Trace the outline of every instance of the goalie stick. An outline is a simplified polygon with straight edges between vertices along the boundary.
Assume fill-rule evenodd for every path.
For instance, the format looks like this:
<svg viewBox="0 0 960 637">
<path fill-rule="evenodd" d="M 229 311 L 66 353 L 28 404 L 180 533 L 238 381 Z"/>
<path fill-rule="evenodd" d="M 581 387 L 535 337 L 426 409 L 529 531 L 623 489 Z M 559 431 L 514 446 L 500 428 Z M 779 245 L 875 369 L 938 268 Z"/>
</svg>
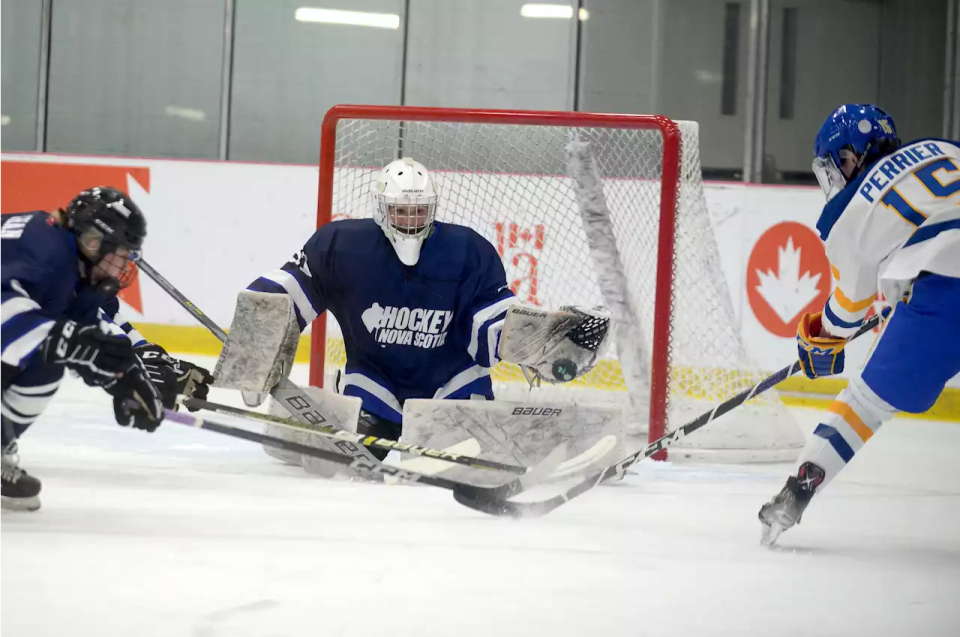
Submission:
<svg viewBox="0 0 960 637">
<path fill-rule="evenodd" d="M 473 498 L 467 493 L 455 492 L 454 496 L 457 501 L 468 507 L 491 515 L 515 517 L 538 517 L 548 513 L 597 486 L 602 482 L 614 476 L 622 478 L 628 467 L 669 447 L 674 443 L 708 424 L 801 370 L 799 359 L 751 387 L 741 392 L 686 424 L 652 442 L 637 452 L 598 473 L 592 475 L 561 493 L 545 500 L 530 502 L 512 502 L 505 499 Z M 861 327 L 848 341 L 852 341 L 877 326 L 883 314 L 877 314 L 864 323 Z"/>
<path fill-rule="evenodd" d="M 323 415 L 323 411 L 314 399 L 298 386 L 287 378 L 283 377 L 269 394 L 280 403 L 299 421 L 308 429 L 316 429 L 328 422 L 328 418 Z M 227 334 L 202 311 L 181 293 L 178 289 L 142 258 L 138 258 L 136 262 L 138 268 L 142 270 L 168 294 L 207 328 L 222 342 L 226 341 Z M 344 454 L 365 460 L 359 466 L 380 462 L 364 447 L 347 440 L 333 440 L 321 438 L 317 441 L 330 453 Z M 354 468 L 355 475 L 368 478 L 378 478 L 377 473 Z"/>
<path fill-rule="evenodd" d="M 560 444 L 543 460 L 522 476 L 497 487 L 481 487 L 436 476 L 430 476 L 374 461 L 370 462 L 361 457 L 354 457 L 283 439 L 208 420 L 193 414 L 178 412 L 168 409 L 164 411 L 166 419 L 183 425 L 195 427 L 232 437 L 246 440 L 352 467 L 360 472 L 383 476 L 391 476 L 403 482 L 419 483 L 453 491 L 456 497 L 462 496 L 474 502 L 496 501 L 519 494 L 540 482 L 562 462 L 566 454 L 565 444 Z"/>
<path fill-rule="evenodd" d="M 186 406 L 220 413 L 265 421 L 299 429 L 305 429 L 321 436 L 336 440 L 345 440 L 366 446 L 398 451 L 445 461 L 474 468 L 505 472 L 518 475 L 529 473 L 529 468 L 468 456 L 378 437 L 359 434 L 326 425 L 306 428 L 300 423 L 292 419 L 247 410 L 231 406 L 193 398 L 187 398 L 182 402 Z"/>
</svg>

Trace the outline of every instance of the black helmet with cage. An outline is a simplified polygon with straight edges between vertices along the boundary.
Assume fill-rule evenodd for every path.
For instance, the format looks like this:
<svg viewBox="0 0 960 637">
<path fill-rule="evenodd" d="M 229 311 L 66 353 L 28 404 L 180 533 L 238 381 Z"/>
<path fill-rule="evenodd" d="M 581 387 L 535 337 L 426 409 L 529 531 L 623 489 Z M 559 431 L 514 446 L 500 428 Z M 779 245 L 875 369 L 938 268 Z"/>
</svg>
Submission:
<svg viewBox="0 0 960 637">
<path fill-rule="evenodd" d="M 142 212 L 126 193 L 112 187 L 95 187 L 80 192 L 68 205 L 64 211 L 64 226 L 77 236 L 78 251 L 82 260 L 86 265 L 84 276 L 96 287 L 105 292 L 115 292 L 131 283 L 135 270 L 131 265 L 141 248 L 146 235 L 146 221 Z"/>
</svg>

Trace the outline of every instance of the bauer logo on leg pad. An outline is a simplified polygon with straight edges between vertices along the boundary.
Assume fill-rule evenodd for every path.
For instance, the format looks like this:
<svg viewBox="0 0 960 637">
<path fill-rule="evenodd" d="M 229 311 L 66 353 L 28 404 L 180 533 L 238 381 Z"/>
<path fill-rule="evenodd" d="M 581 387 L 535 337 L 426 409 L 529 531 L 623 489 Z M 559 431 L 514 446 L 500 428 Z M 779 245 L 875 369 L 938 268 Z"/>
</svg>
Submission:
<svg viewBox="0 0 960 637">
<path fill-rule="evenodd" d="M 564 411 L 560 408 L 534 407 L 517 407 L 512 410 L 512 415 L 525 416 L 558 416 Z"/>
</svg>

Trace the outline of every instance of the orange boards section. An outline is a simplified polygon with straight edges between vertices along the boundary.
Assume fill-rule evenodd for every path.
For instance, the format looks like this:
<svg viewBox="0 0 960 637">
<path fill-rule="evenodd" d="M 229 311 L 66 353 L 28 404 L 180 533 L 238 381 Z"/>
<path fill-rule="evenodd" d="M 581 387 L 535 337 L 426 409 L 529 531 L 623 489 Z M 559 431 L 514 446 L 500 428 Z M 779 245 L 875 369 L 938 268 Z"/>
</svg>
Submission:
<svg viewBox="0 0 960 637">
<path fill-rule="evenodd" d="M 2 187 L 0 191 L 0 213 L 5 214 L 35 210 L 53 210 L 63 207 L 80 191 L 95 186 L 110 186 L 126 191 L 128 176 L 149 192 L 150 186 L 150 170 L 146 167 L 134 167 L 118 165 L 65 164 L 8 160 L 3 160 L 0 164 L 2 175 Z M 133 283 L 119 294 L 120 298 L 138 312 L 143 314 L 143 305 L 138 275 L 134 277 Z"/>
</svg>

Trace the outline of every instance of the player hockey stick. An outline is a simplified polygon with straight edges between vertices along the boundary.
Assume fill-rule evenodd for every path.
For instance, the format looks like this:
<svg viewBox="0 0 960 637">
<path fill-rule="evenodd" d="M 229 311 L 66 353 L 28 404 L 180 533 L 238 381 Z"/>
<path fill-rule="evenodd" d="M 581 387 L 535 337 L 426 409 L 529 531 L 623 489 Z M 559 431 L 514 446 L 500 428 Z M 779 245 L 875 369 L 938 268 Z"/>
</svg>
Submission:
<svg viewBox="0 0 960 637">
<path fill-rule="evenodd" d="M 226 341 L 227 335 L 223 330 L 188 299 L 171 283 L 156 270 L 140 257 L 136 262 L 137 267 L 144 272 L 180 305 L 189 312 L 202 324 L 216 336 L 216 338 L 222 342 Z"/>
<path fill-rule="evenodd" d="M 335 428 L 327 424 L 306 429 L 312 432 L 336 440 L 346 440 L 369 447 L 393 450 L 441 460 L 474 468 L 505 472 L 520 475 L 528 473 L 529 468 L 449 452 L 374 436 L 369 436 Z M 279 424 L 299 429 L 304 429 L 303 425 L 292 419 L 247 410 L 231 406 L 193 398 L 188 398 L 183 401 L 185 406 Z"/>
<path fill-rule="evenodd" d="M 318 403 L 297 385 L 285 377 L 281 378 L 270 394 L 299 421 L 308 429 L 315 429 L 328 421 Z M 139 269 L 144 272 L 168 294 L 207 328 L 222 342 L 226 341 L 227 334 L 201 310 L 182 294 L 178 289 L 142 258 L 138 258 L 136 262 Z M 380 463 L 364 446 L 348 441 L 331 441 L 327 439 L 321 439 L 317 441 L 326 446 L 327 452 L 342 453 L 365 460 L 369 463 Z M 357 476 L 371 478 L 375 477 L 373 473 L 355 470 Z"/>
<path fill-rule="evenodd" d="M 637 462 L 653 455 L 692 433 L 800 371 L 800 362 L 798 360 L 731 398 L 686 424 L 652 442 L 637 452 L 598 473 L 592 475 L 560 494 L 542 501 L 524 502 L 497 501 L 490 499 L 473 499 L 466 493 L 455 493 L 455 499 L 466 506 L 495 516 L 526 517 L 538 517 L 550 512 L 614 476 L 622 478 L 626 469 Z M 877 326 L 881 319 L 881 314 L 877 314 L 864 323 L 861 327 L 848 341 L 852 341 Z"/>
<path fill-rule="evenodd" d="M 360 471 L 382 476 L 391 476 L 403 482 L 419 483 L 453 491 L 456 497 L 461 495 L 471 502 L 484 502 L 488 500 L 498 500 L 519 494 L 537 484 L 563 461 L 566 454 L 565 444 L 560 444 L 543 460 L 523 475 L 505 484 L 494 487 L 481 487 L 436 476 L 430 476 L 359 457 L 354 457 L 283 439 L 208 420 L 194 414 L 175 411 L 168 409 L 164 411 L 166 420 L 297 453 L 352 467 Z"/>
</svg>

